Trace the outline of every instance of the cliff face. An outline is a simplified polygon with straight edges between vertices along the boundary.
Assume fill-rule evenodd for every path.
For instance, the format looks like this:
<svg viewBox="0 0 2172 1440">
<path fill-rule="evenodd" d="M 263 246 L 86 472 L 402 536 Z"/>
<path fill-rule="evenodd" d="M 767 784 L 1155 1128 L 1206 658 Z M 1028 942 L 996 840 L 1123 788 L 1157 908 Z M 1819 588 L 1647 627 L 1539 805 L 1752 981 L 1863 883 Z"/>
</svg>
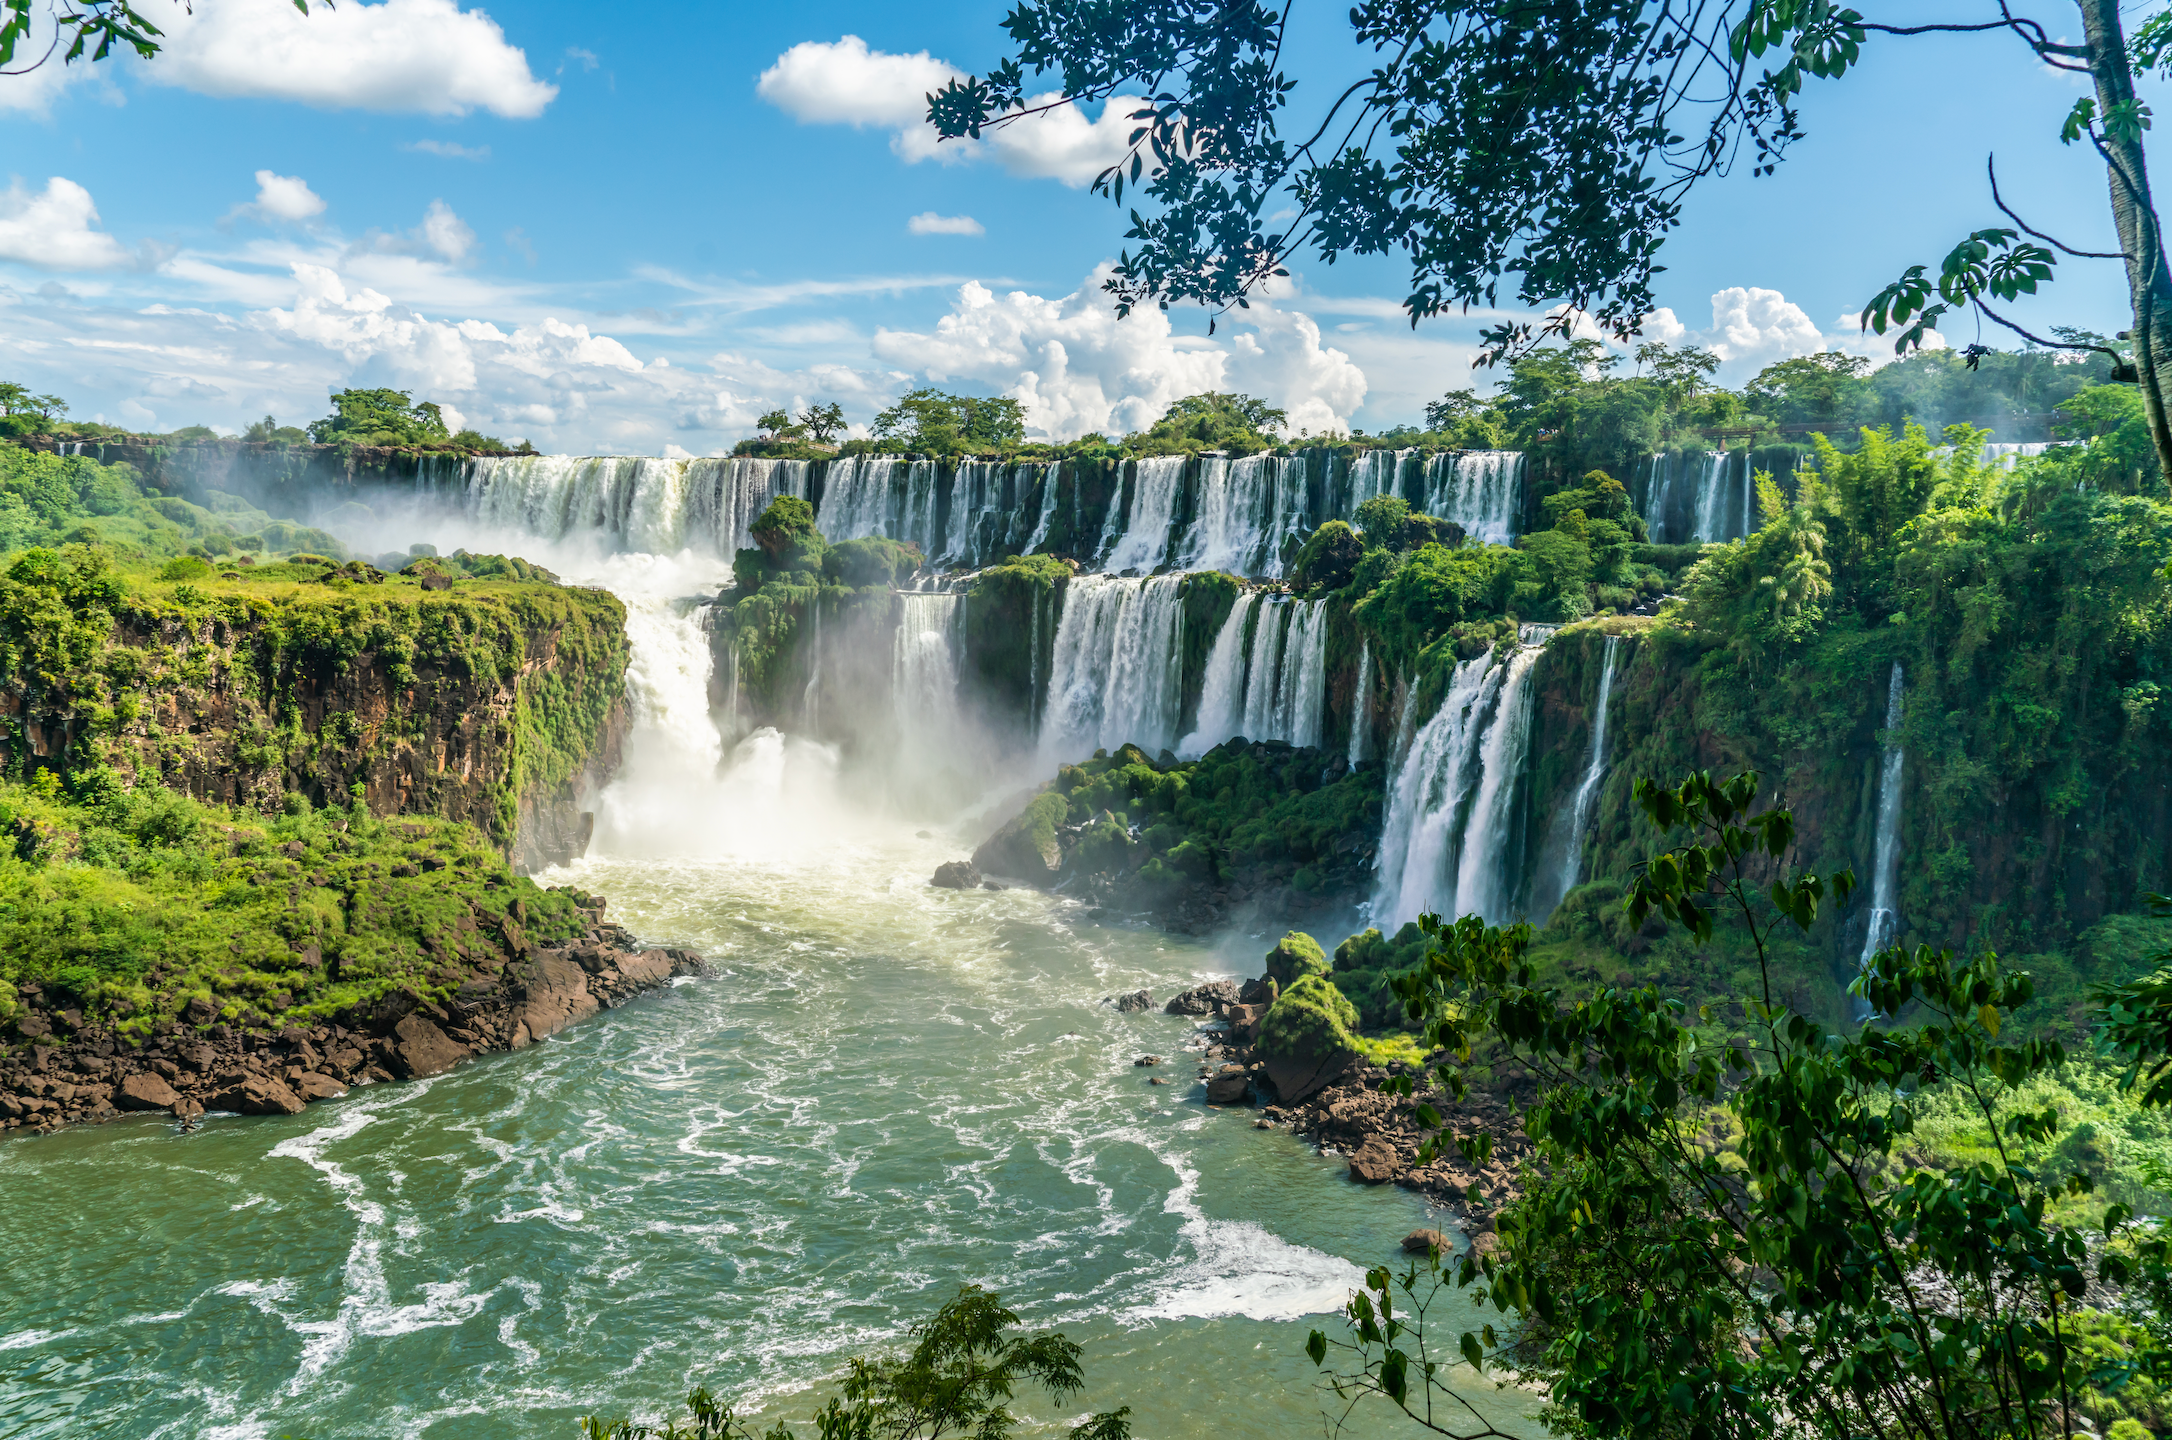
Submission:
<svg viewBox="0 0 2172 1440">
<path fill-rule="evenodd" d="M 333 588 L 271 575 L 196 585 L 121 584 L 81 553 L 46 576 L 0 580 L 0 765 L 19 775 L 49 769 L 79 781 L 103 767 L 127 782 L 149 779 L 201 799 L 269 812 L 294 804 L 345 804 L 358 793 L 375 815 L 429 814 L 473 824 L 527 870 L 580 855 L 587 841 L 593 797 L 616 767 L 628 720 L 621 692 L 626 656 L 622 606 L 610 595 L 541 584 L 465 581 L 433 594 L 398 576 L 382 584 Z M 56 604 L 74 611 L 67 619 L 39 613 Z"/>
</svg>

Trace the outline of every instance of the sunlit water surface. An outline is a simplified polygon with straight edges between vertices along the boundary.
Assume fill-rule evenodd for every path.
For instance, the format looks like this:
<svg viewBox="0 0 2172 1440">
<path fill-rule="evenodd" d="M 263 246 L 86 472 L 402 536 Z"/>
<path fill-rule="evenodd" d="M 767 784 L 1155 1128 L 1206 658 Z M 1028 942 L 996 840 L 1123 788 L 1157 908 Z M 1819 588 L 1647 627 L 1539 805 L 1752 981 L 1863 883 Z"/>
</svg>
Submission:
<svg viewBox="0 0 2172 1440">
<path fill-rule="evenodd" d="M 984 824 L 929 835 L 857 814 L 825 748 L 760 734 L 724 754 L 705 708 L 706 651 L 671 604 L 688 577 L 648 557 L 624 557 L 597 576 L 629 600 L 636 730 L 625 774 L 603 802 L 596 858 L 550 876 L 609 895 L 612 915 L 647 940 L 695 946 L 713 969 L 521 1053 L 486 1057 L 428 1082 L 366 1088 L 295 1117 L 215 1117 L 188 1135 L 157 1116 L 0 1144 L 0 1437 L 571 1439 L 580 1415 L 661 1419 L 694 1382 L 802 1422 L 847 1356 L 891 1346 L 966 1281 L 994 1286 L 1031 1326 L 1058 1326 L 1085 1345 L 1089 1388 L 1068 1414 L 1129 1404 L 1142 1437 L 1317 1437 L 1340 1406 L 1318 1391 L 1303 1339 L 1414 1226 L 1439 1222 L 1407 1191 L 1358 1187 L 1300 1141 L 1200 1103 L 1189 1020 L 1116 1013 L 1102 997 L 1144 987 L 1160 997 L 1205 978 L 1254 971 L 1263 940 L 1236 936 L 1223 949 L 1092 921 L 1078 905 L 1030 891 L 947 893 L 925 883 L 936 864 L 966 852 Z M 1471 1378 L 1471 1393 L 1493 1417 L 1528 1414 L 1532 1401 Z M 1349 1434 L 1416 1433 L 1383 1411 L 1364 1410 Z M 1162 1088 L 1133 1059 L 1169 1056 Z M 1028 1405 L 1040 1431 L 1062 1417 Z"/>
</svg>

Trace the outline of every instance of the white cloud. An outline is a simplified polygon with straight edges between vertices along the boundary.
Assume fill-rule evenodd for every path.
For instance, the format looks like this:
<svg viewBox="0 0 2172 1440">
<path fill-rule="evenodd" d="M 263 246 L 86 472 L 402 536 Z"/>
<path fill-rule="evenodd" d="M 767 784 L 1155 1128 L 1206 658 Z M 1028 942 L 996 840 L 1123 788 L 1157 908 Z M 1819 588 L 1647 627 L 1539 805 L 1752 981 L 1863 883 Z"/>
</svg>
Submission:
<svg viewBox="0 0 2172 1440">
<path fill-rule="evenodd" d="M 1024 117 L 1006 126 L 983 129 L 983 139 L 941 142 L 926 120 L 927 95 L 966 73 L 925 51 L 907 55 L 872 50 L 859 36 L 847 35 L 836 42 L 806 41 L 792 47 L 757 79 L 757 95 L 806 124 L 842 124 L 891 130 L 891 150 L 910 164 L 931 158 L 947 164 L 989 157 L 1014 174 L 1030 178 L 1052 178 L 1074 187 L 1085 185 L 1124 155 L 1137 98 L 1120 96 L 1107 101 L 1099 120 L 1089 120 L 1080 108 L 1054 93 L 1030 98 L 1027 107 L 1053 106 L 1045 113 Z"/>
<path fill-rule="evenodd" d="M 1878 364 L 1892 360 L 1890 344 L 1861 333 L 1854 316 L 1843 317 L 1833 333 L 1822 332 L 1809 316 L 1780 292 L 1763 288 L 1734 286 L 1715 291 L 1711 298 L 1712 322 L 1708 329 L 1694 331 L 1670 309 L 1662 308 L 1645 317 L 1638 340 L 1701 346 L 1719 356 L 1723 363 L 1715 377 L 1722 385 L 1739 386 L 1771 363 L 1801 355 L 1830 351 L 1865 355 Z"/>
<path fill-rule="evenodd" d="M 460 219 L 442 199 L 433 199 L 420 228 L 422 241 L 449 262 L 458 264 L 471 252 L 476 239 L 474 231 Z"/>
<path fill-rule="evenodd" d="M 254 176 L 260 188 L 254 204 L 240 208 L 267 218 L 298 222 L 321 214 L 326 208 L 326 202 L 312 191 L 302 178 L 281 176 L 268 169 L 256 171 Z"/>
<path fill-rule="evenodd" d="M 431 139 L 426 139 L 403 145 L 402 149 L 416 153 L 424 153 L 446 158 L 481 161 L 489 159 L 491 151 L 489 146 L 467 147 L 454 142 Z"/>
<path fill-rule="evenodd" d="M 944 216 L 931 210 L 913 216 L 907 221 L 908 232 L 915 235 L 951 235 L 980 236 L 985 234 L 985 227 L 976 219 L 970 215 Z"/>
<path fill-rule="evenodd" d="M 990 385 L 1023 403 L 1030 432 L 1059 440 L 1089 433 L 1119 434 L 1152 424 L 1175 399 L 1205 391 L 1238 389 L 1264 397 L 1288 411 L 1291 432 L 1345 428 L 1366 394 L 1365 376 L 1343 351 L 1321 347 L 1318 327 L 1309 317 L 1258 302 L 1238 322 L 1245 328 L 1224 342 L 1175 335 L 1167 314 L 1147 308 L 1119 321 L 1101 287 L 1105 266 L 1070 295 L 1055 301 L 1016 290 L 1000 297 L 976 281 L 961 286 L 951 312 L 929 333 L 879 330 L 872 345 L 877 358 L 940 384 L 966 379 Z"/>
<path fill-rule="evenodd" d="M 89 191 L 74 181 L 50 176 L 42 192 L 29 192 L 16 180 L 0 196 L 0 258 L 51 270 L 75 271 L 114 268 L 132 263 L 132 255 L 109 235 L 96 228 L 100 219 Z"/>
<path fill-rule="evenodd" d="M 166 22 L 169 38 L 161 57 L 140 72 L 148 79 L 213 96 L 281 99 L 329 109 L 348 108 L 458 116 L 480 108 L 507 118 L 535 118 L 558 92 L 531 73 L 524 51 L 508 42 L 501 27 L 481 10 L 462 11 L 455 0 L 347 0 L 300 14 L 289 0 L 219 0 L 193 9 L 180 9 Z"/>
</svg>

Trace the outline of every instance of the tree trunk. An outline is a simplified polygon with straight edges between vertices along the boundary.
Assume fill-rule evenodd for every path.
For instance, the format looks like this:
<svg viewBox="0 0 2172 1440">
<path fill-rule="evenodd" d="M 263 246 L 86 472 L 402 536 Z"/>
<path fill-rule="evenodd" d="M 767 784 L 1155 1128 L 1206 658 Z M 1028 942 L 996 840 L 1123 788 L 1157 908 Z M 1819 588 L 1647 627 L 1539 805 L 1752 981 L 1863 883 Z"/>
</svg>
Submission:
<svg viewBox="0 0 2172 1440">
<path fill-rule="evenodd" d="M 2117 107 L 2135 99 L 2132 71 L 2116 0 L 2079 0 L 2096 92 L 2100 128 L 2105 134 L 2112 215 L 2125 259 L 2134 318 L 2131 336 L 2139 383 L 2159 462 L 2165 476 L 2172 480 L 2172 424 L 2168 424 L 2163 382 L 2172 376 L 2172 271 L 2168 271 L 2164 241 L 2151 197 L 2143 147 L 2136 135 L 2113 135 L 2107 121 Z"/>
</svg>

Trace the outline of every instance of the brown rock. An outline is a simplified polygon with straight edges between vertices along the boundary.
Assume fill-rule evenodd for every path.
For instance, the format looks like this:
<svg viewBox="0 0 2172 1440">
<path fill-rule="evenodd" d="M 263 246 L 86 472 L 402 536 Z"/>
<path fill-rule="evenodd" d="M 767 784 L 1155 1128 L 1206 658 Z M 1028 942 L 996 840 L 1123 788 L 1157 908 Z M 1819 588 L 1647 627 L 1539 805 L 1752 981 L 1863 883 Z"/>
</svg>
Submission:
<svg viewBox="0 0 2172 1440">
<path fill-rule="evenodd" d="M 1393 1179 L 1401 1168 L 1400 1161 L 1392 1147 L 1377 1137 L 1367 1140 L 1349 1160 L 1349 1174 L 1355 1180 L 1370 1185 L 1383 1184 Z"/>
<path fill-rule="evenodd" d="M 508 975 L 521 989 L 522 997 L 507 1020 L 509 1047 L 516 1049 L 557 1032 L 597 1012 L 600 1006 L 588 988 L 585 974 L 576 963 L 540 955 L 526 965 L 508 968 Z"/>
<path fill-rule="evenodd" d="M 1206 1099 L 1209 1104 L 1241 1104 L 1247 1097 L 1250 1087 L 1250 1076 L 1241 1066 L 1227 1065 L 1207 1081 Z"/>
<path fill-rule="evenodd" d="M 337 1098 L 347 1093 L 347 1087 L 331 1077 L 315 1072 L 304 1072 L 290 1082 L 290 1087 L 307 1103 Z"/>
<path fill-rule="evenodd" d="M 278 1114 L 299 1114 L 305 1103 L 281 1081 L 252 1073 L 226 1078 L 225 1086 L 209 1097 L 207 1107 L 251 1115 Z"/>
<path fill-rule="evenodd" d="M 675 973 L 671 957 L 664 950 L 647 950 L 636 953 L 622 953 L 617 956 L 617 969 L 626 981 L 637 987 L 646 988 L 660 986 L 668 982 Z"/>
<path fill-rule="evenodd" d="M 405 1079 L 423 1078 L 445 1072 L 470 1053 L 467 1048 L 451 1040 L 437 1024 L 417 1013 L 411 1013 L 401 1019 L 394 1030 L 390 1056 L 391 1069 Z"/>
<path fill-rule="evenodd" d="M 127 1076 L 121 1083 L 115 1096 L 115 1102 L 120 1109 L 133 1111 L 170 1110 L 180 1098 L 163 1077 L 153 1073 L 141 1073 Z"/>
<path fill-rule="evenodd" d="M 1437 1250 L 1444 1255 L 1454 1254 L 1453 1245 L 1443 1233 L 1436 1229 L 1425 1228 L 1413 1231 L 1405 1237 L 1402 1243 L 1403 1250 L 1410 1253 L 1422 1254 L 1432 1250 Z"/>
</svg>

